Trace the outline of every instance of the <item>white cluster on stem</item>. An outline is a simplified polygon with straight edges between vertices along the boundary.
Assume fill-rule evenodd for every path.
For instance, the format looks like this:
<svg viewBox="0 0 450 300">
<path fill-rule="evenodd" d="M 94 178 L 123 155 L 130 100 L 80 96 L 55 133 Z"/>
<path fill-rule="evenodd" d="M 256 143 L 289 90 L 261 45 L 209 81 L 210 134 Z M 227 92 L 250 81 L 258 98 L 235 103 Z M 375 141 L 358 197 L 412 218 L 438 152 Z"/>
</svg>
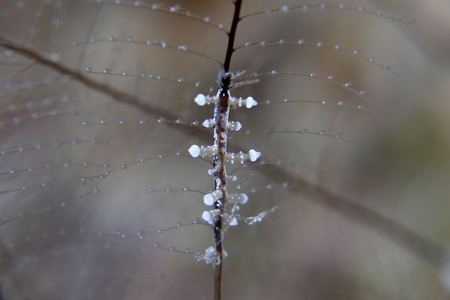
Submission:
<svg viewBox="0 0 450 300">
<path fill-rule="evenodd" d="M 215 190 L 204 195 L 203 202 L 208 206 L 214 205 L 215 209 L 204 211 L 202 215 L 202 219 L 209 224 L 213 225 L 219 216 L 223 219 L 227 227 L 238 225 L 238 219 L 243 219 L 238 213 L 240 205 L 247 203 L 249 197 L 245 194 L 227 194 L 226 188 L 220 189 L 217 186 Z M 224 149 L 219 149 L 218 137 L 217 133 L 214 136 L 215 141 L 214 145 L 208 146 L 201 146 L 194 144 L 188 150 L 189 154 L 194 158 L 201 157 L 201 158 L 210 157 L 216 159 L 220 152 L 224 163 L 229 163 L 233 164 L 236 162 L 243 164 L 247 161 L 255 162 L 261 155 L 261 153 L 251 148 L 247 153 L 241 151 L 237 153 L 230 153 L 226 152 L 226 143 Z M 201 124 L 207 128 L 213 128 L 215 132 L 219 132 L 222 139 L 226 141 L 228 136 L 226 130 L 238 131 L 242 128 L 242 124 L 237 121 L 228 121 L 228 113 L 221 114 L 220 118 L 216 114 L 214 118 L 207 119 Z M 244 107 L 251 108 L 259 104 L 253 97 L 241 98 L 232 97 L 228 92 L 227 98 L 228 104 L 228 109 L 231 107 Z M 194 101 L 200 106 L 212 104 L 219 105 L 221 95 L 220 91 L 214 96 L 199 94 L 195 97 Z M 227 176 L 225 166 L 218 167 L 216 164 L 215 168 L 208 170 L 208 174 L 216 178 L 221 170 L 224 174 L 225 178 L 235 181 L 237 176 Z M 225 213 L 217 208 L 227 204 L 233 205 L 230 213 Z M 201 259 L 210 260 L 206 257 Z"/>
</svg>

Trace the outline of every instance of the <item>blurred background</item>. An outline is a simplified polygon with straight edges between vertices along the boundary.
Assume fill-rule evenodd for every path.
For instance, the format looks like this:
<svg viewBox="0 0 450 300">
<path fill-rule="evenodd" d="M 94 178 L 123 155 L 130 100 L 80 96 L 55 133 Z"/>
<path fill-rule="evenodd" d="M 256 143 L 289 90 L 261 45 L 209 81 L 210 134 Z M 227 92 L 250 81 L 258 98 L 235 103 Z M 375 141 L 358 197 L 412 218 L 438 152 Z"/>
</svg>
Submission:
<svg viewBox="0 0 450 300">
<path fill-rule="evenodd" d="M 232 95 L 239 97 L 253 96 L 260 104 L 257 108 L 232 110 L 230 118 L 241 122 L 244 129 L 231 135 L 230 151 L 247 151 L 252 148 L 262 152 L 261 160 L 253 165 L 231 166 L 229 171 L 239 179 L 228 188 L 249 194 L 250 201 L 240 209 L 243 216 L 253 216 L 277 206 L 262 222 L 249 227 L 243 222 L 228 231 L 224 242 L 228 257 L 224 260 L 223 299 L 448 299 L 450 273 L 445 252 L 433 251 L 434 243 L 447 247 L 450 236 L 449 221 L 449 103 L 448 18 L 449 4 L 444 0 L 420 1 L 294 1 L 244 0 L 231 70 L 246 70 L 250 80 L 256 72 L 261 82 L 232 90 Z M 161 121 L 131 106 L 113 100 L 109 97 L 3 47 L 0 54 L 0 249 L 2 299 L 213 299 L 213 268 L 193 258 L 214 243 L 210 227 L 193 223 L 206 209 L 201 197 L 213 188 L 209 162 L 191 158 L 186 151 L 191 144 L 209 145 L 212 139 L 199 131 L 180 130 L 184 126 Z M 0 35 L 136 97 L 187 122 L 212 118 L 212 107 L 198 107 L 193 100 L 198 93 L 216 94 L 216 80 L 227 45 L 226 29 L 230 27 L 233 10 L 232 1 L 139 1 L 17 1 L 0 2 Z M 354 203 L 384 217 L 380 221 L 366 218 L 342 203 Z M 312 196 L 317 189 L 337 195 L 333 206 Z M 398 224 L 425 238 L 408 241 Z"/>
</svg>

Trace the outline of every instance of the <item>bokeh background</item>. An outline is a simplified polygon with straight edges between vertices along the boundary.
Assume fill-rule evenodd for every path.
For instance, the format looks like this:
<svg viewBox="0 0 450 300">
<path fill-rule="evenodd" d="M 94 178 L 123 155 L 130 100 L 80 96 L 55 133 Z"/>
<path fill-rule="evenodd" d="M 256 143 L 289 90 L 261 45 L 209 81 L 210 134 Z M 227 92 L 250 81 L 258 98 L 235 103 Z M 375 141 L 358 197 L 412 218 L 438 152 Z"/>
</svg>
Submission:
<svg viewBox="0 0 450 300">
<path fill-rule="evenodd" d="M 228 231 L 224 241 L 228 257 L 224 260 L 223 299 L 447 299 L 450 280 L 445 253 L 438 257 L 431 243 L 447 246 L 449 239 L 449 110 L 448 17 L 449 6 L 444 0 L 420 1 L 294 1 L 244 0 L 242 16 L 260 11 L 284 9 L 244 18 L 239 25 L 236 46 L 241 45 L 232 58 L 232 71 L 246 70 L 248 75 L 275 71 L 280 74 L 259 76 L 260 82 L 232 90 L 233 96 L 252 96 L 262 104 L 255 108 L 234 110 L 230 116 L 244 125 L 241 133 L 233 133 L 229 145 L 232 151 L 256 149 L 263 153 L 261 161 L 254 165 L 229 167 L 239 179 L 229 187 L 249 194 L 250 202 L 241 208 L 242 215 L 249 216 L 277 207 L 263 222 L 249 227 L 243 222 Z M 0 189 L 1 297 L 5 299 L 212 299 L 213 268 L 193 258 L 214 243 L 210 227 L 193 223 L 206 208 L 200 198 L 213 187 L 207 162 L 189 157 L 187 150 L 191 144 L 209 145 L 211 139 L 198 131 L 180 130 L 191 125 L 165 123 L 129 105 L 118 102 L 101 93 L 3 47 L 0 57 Z M 217 75 L 226 51 L 227 35 L 218 27 L 229 28 L 233 11 L 232 1 L 160 1 L 155 11 L 152 2 L 117 1 L 15 1 L 0 2 L 0 35 L 129 94 L 179 117 L 182 122 L 202 121 L 212 115 L 212 107 L 199 107 L 192 101 L 198 93 L 215 93 Z M 363 218 L 339 203 L 344 199 L 383 216 L 381 222 Z M 335 206 L 325 205 L 308 192 L 320 189 L 337 195 Z M 425 238 L 407 243 L 396 223 Z M 292 9 L 309 3 L 308 8 Z"/>
</svg>

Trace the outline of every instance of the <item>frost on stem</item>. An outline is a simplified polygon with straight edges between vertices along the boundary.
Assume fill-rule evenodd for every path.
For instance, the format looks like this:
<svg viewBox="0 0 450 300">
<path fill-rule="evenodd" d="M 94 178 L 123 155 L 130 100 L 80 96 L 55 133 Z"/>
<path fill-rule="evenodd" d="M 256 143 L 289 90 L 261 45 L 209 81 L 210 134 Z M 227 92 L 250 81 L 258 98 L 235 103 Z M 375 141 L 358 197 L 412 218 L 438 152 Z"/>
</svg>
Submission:
<svg viewBox="0 0 450 300">
<path fill-rule="evenodd" d="M 258 105 L 258 103 L 254 98 L 250 96 L 245 99 L 232 97 L 230 95 L 229 100 L 229 105 L 232 106 L 240 107 L 244 106 L 250 109 L 251 108 Z M 194 100 L 199 106 L 203 106 L 206 104 L 214 104 L 218 102 L 219 100 L 219 92 L 217 95 L 213 96 L 206 95 L 200 94 L 197 95 Z"/>
<path fill-rule="evenodd" d="M 214 266 L 220 265 L 221 263 L 220 255 L 217 253 L 216 249 L 212 246 L 205 250 L 205 253 L 196 255 L 195 257 L 197 260 L 198 261 L 204 261 L 208 264 L 210 264 Z"/>
<path fill-rule="evenodd" d="M 238 98 L 231 96 L 230 89 L 239 84 L 232 81 L 243 74 L 239 73 L 236 75 L 220 72 L 218 80 L 220 87 L 216 95 L 214 96 L 199 94 L 195 97 L 194 101 L 200 106 L 214 104 L 214 110 L 213 117 L 203 121 L 202 126 L 213 129 L 213 145 L 207 146 L 193 144 L 188 150 L 189 154 L 195 158 L 211 158 L 213 163 L 213 168 L 206 171 L 209 175 L 214 177 L 215 189 L 203 196 L 203 200 L 204 204 L 214 209 L 204 211 L 201 216 L 204 221 L 215 228 L 219 233 L 216 232 L 216 245 L 207 248 L 204 254 L 199 254 L 195 257 L 198 261 L 203 260 L 208 264 L 212 264 L 216 266 L 221 264 L 221 251 L 221 246 L 217 248 L 217 242 L 220 245 L 228 228 L 234 226 L 238 226 L 238 220 L 242 220 L 246 223 L 251 225 L 262 220 L 267 213 L 266 211 L 255 217 L 246 218 L 240 215 L 240 206 L 248 202 L 249 198 L 245 193 L 236 194 L 228 194 L 227 189 L 227 179 L 235 181 L 237 177 L 228 175 L 226 169 L 228 163 L 232 164 L 237 163 L 243 164 L 247 161 L 254 162 L 261 156 L 261 152 L 251 149 L 247 152 L 240 151 L 236 153 L 227 151 L 228 134 L 228 130 L 238 131 L 242 128 L 242 124 L 238 121 L 229 121 L 230 108 L 234 108 L 245 107 L 249 109 L 259 104 L 252 96 L 245 98 L 240 97 Z"/>
<path fill-rule="evenodd" d="M 214 192 L 207 194 L 203 197 L 204 203 L 208 206 L 209 206 L 213 205 L 215 201 L 219 200 L 223 195 L 222 191 L 220 190 L 215 190 Z"/>
</svg>

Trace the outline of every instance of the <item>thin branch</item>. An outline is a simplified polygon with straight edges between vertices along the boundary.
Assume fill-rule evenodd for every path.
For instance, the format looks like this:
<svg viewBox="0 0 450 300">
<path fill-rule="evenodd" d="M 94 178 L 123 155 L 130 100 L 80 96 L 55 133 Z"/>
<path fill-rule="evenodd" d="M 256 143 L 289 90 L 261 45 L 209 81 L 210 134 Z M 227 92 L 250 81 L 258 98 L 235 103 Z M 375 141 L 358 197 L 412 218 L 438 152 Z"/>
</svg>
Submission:
<svg viewBox="0 0 450 300">
<path fill-rule="evenodd" d="M 230 31 L 228 34 L 229 39 L 228 40 L 227 50 L 224 65 L 224 69 L 225 73 L 229 72 L 229 71 L 231 60 L 232 55 L 235 50 L 234 47 L 234 42 L 236 34 L 237 28 L 237 26 L 240 20 L 240 17 L 239 17 L 242 4 L 242 0 L 237 0 L 234 2 L 235 8 L 235 9 L 232 23 Z"/>
</svg>

